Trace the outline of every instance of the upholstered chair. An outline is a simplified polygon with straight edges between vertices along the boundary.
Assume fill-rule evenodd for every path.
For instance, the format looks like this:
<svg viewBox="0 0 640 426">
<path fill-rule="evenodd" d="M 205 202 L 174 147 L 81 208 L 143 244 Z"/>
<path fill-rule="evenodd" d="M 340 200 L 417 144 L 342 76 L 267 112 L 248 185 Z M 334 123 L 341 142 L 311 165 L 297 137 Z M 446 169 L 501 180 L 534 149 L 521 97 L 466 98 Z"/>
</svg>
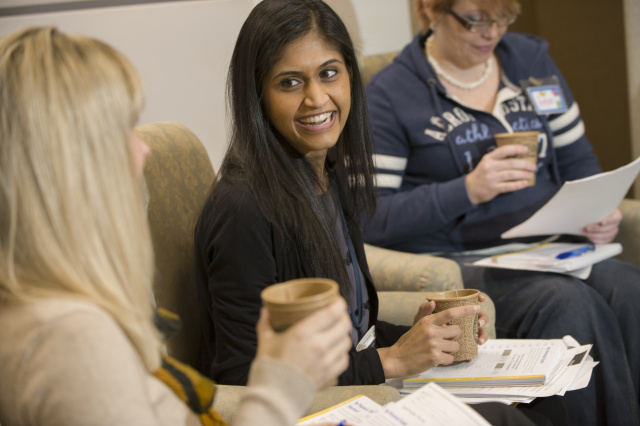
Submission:
<svg viewBox="0 0 640 426">
<path fill-rule="evenodd" d="M 621 243 L 623 247 L 623 251 L 617 258 L 633 264 L 640 268 L 640 200 L 632 199 L 624 199 L 619 207 L 623 215 L 623 219 L 621 223 L 620 230 L 615 241 Z"/>
<path fill-rule="evenodd" d="M 185 363 L 196 366 L 201 337 L 201 331 L 197 308 L 193 266 L 193 229 L 203 201 L 215 176 L 209 158 L 200 140 L 186 127 L 176 123 L 162 122 L 140 126 L 135 129 L 138 134 L 151 148 L 144 175 L 148 192 L 148 215 L 156 258 L 157 271 L 154 284 L 154 295 L 157 306 L 178 314 L 182 322 L 182 327 L 166 344 L 168 354 Z M 328 388 L 319 392 L 306 413 L 313 413 L 360 394 L 365 395 L 381 404 L 401 399 L 397 389 L 387 386 L 348 386 Z M 231 422 L 244 387 L 218 385 L 214 405 L 227 422 Z"/>
<path fill-rule="evenodd" d="M 166 344 L 169 354 L 181 361 L 193 366 L 197 365 L 201 329 L 197 310 L 193 258 L 193 231 L 200 208 L 214 179 L 214 172 L 204 147 L 198 138 L 185 127 L 176 123 L 163 122 L 139 126 L 134 130 L 152 148 L 145 167 L 144 175 L 149 195 L 148 216 L 156 260 L 156 272 L 154 286 L 154 294 L 157 305 L 179 315 L 183 326 Z"/>
</svg>

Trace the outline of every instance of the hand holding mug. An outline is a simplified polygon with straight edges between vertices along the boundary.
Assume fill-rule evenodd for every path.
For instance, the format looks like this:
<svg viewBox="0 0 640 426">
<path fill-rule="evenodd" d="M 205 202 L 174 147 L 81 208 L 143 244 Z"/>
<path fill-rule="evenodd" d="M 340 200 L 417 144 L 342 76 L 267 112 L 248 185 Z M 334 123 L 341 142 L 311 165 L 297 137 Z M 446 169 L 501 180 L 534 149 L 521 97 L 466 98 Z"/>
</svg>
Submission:
<svg viewBox="0 0 640 426">
<path fill-rule="evenodd" d="M 258 345 L 256 358 L 265 357 L 277 359 L 287 363 L 306 373 L 319 389 L 323 388 L 335 382 L 336 378 L 348 367 L 349 360 L 348 353 L 352 346 L 352 342 L 349 334 L 352 326 L 351 321 L 347 313 L 346 303 L 342 297 L 338 297 L 335 301 L 328 306 L 320 309 L 281 332 L 274 331 L 269 322 L 269 310 L 262 307 L 260 318 L 257 324 Z"/>
<path fill-rule="evenodd" d="M 456 325 L 446 325 L 454 320 L 479 313 L 480 307 L 476 305 L 461 306 L 430 315 L 421 316 L 409 331 L 402 336 L 394 345 L 388 348 L 379 348 L 378 352 L 382 363 L 386 378 L 402 377 L 417 374 L 435 366 L 451 364 L 454 360 L 453 354 L 460 349 L 460 344 L 454 340 L 461 334 L 460 326 Z"/>
<path fill-rule="evenodd" d="M 529 179 L 535 176 L 536 166 L 527 160 L 513 157 L 528 154 L 528 148 L 521 145 L 506 145 L 497 148 L 483 156 L 478 164 L 465 178 L 466 189 L 471 202 L 475 205 L 490 201 L 500 194 L 519 190 L 528 186 Z"/>
</svg>

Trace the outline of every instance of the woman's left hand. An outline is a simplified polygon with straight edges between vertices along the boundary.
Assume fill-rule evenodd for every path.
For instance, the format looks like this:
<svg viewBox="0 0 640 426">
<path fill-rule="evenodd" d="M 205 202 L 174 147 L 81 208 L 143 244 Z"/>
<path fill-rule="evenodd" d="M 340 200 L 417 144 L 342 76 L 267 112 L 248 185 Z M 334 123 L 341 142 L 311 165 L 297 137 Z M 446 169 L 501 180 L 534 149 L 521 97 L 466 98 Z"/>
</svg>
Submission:
<svg viewBox="0 0 640 426">
<path fill-rule="evenodd" d="M 478 334 L 478 343 L 481 345 L 487 341 L 488 337 L 488 332 L 483 328 L 489 321 L 488 315 L 486 311 L 479 311 L 478 314 L 477 332 Z M 435 304 L 434 300 L 429 302 L 425 302 L 421 304 L 414 318 L 414 324 L 424 317 L 431 314 L 435 309 Z M 486 300 L 482 292 L 478 297 L 479 302 L 483 302 Z"/>
<path fill-rule="evenodd" d="M 436 305 L 434 301 L 429 301 L 421 304 L 418 310 L 418 311 L 414 317 L 414 325 L 421 319 L 426 316 L 432 314 L 435 309 Z"/>
<path fill-rule="evenodd" d="M 615 237 L 619 230 L 619 225 L 622 219 L 622 212 L 617 208 L 616 210 L 600 222 L 586 226 L 582 230 L 583 235 L 587 237 L 592 242 L 595 244 L 603 244 L 610 243 Z"/>
</svg>

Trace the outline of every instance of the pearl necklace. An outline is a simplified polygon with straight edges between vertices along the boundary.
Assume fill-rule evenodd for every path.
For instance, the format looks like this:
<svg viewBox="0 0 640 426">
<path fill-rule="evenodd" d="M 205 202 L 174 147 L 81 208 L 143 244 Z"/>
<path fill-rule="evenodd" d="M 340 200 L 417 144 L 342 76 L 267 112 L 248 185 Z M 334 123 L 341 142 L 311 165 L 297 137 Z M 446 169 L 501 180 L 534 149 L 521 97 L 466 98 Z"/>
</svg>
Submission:
<svg viewBox="0 0 640 426">
<path fill-rule="evenodd" d="M 493 57 L 490 57 L 486 62 L 485 69 L 481 77 L 474 82 L 466 83 L 461 82 L 445 72 L 436 61 L 431 53 L 432 51 L 432 46 L 433 36 L 430 36 L 427 40 L 425 46 L 425 53 L 428 61 L 438 75 L 454 86 L 464 90 L 472 90 L 480 86 L 488 79 L 493 67 Z"/>
</svg>

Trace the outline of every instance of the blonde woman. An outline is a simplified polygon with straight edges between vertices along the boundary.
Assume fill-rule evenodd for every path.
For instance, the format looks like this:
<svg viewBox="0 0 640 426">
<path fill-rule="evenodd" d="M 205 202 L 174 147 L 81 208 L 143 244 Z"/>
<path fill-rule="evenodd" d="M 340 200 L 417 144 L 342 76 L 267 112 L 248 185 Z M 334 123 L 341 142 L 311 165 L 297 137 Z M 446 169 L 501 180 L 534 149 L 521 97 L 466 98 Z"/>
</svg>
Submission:
<svg viewBox="0 0 640 426">
<path fill-rule="evenodd" d="M 130 63 L 109 45 L 86 37 L 65 35 L 53 28 L 30 28 L 0 38 L 0 261 L 0 422 L 4 425 L 167 425 L 224 423 L 211 408 L 198 416 L 161 379 L 161 339 L 154 327 L 151 288 L 154 260 L 138 182 L 149 149 L 132 131 L 144 102 L 140 79 Z M 236 419 L 237 424 L 294 424 L 317 390 L 335 379 L 347 367 L 350 323 L 342 300 L 280 335 L 273 332 L 264 313 L 258 323 L 259 348 L 248 389 Z"/>
</svg>

